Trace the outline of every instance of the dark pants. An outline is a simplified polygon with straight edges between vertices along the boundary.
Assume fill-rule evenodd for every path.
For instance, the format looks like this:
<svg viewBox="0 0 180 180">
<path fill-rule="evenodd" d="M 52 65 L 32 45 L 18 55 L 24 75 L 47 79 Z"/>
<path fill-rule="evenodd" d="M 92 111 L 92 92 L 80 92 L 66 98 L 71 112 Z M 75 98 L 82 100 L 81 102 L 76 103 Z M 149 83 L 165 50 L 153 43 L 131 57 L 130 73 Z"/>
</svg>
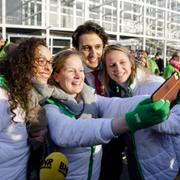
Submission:
<svg viewBox="0 0 180 180">
<path fill-rule="evenodd" d="M 140 175 L 137 163 L 134 152 L 134 149 L 132 137 L 130 133 L 124 133 L 124 134 L 120 136 L 117 138 L 112 139 L 108 144 L 104 144 L 103 147 L 103 154 L 102 158 L 101 169 L 100 180 L 120 180 L 120 179 L 122 172 L 123 165 L 122 156 L 122 152 L 125 152 L 127 158 L 128 164 L 127 166 L 128 168 L 129 179 L 132 180 L 141 180 L 141 175 Z M 127 150 L 124 148 L 127 147 Z"/>
</svg>

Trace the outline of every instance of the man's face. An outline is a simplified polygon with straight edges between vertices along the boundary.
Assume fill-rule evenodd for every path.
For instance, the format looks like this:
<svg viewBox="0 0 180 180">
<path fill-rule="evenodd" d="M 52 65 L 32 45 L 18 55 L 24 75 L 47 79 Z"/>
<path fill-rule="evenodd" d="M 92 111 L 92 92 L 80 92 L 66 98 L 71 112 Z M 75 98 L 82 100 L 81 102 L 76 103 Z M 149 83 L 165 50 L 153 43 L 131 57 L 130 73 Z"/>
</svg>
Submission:
<svg viewBox="0 0 180 180">
<path fill-rule="evenodd" d="M 159 60 L 160 58 L 160 56 L 158 54 L 156 57 L 156 60 Z"/>
<path fill-rule="evenodd" d="M 4 41 L 1 37 L 0 42 L 0 48 L 4 45 Z"/>
<path fill-rule="evenodd" d="M 84 34 L 80 36 L 79 41 L 79 51 L 83 54 L 84 58 L 84 62 L 90 69 L 94 69 L 97 68 L 101 59 L 102 54 L 103 50 L 103 42 L 101 38 L 95 33 L 91 33 L 89 34 Z"/>
</svg>

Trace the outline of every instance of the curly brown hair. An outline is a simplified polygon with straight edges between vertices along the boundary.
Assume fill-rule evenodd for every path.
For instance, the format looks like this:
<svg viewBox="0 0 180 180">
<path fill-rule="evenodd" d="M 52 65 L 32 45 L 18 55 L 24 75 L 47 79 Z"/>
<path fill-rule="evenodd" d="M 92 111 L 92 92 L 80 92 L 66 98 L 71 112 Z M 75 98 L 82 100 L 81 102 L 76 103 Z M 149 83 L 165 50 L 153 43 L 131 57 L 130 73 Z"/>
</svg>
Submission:
<svg viewBox="0 0 180 180">
<path fill-rule="evenodd" d="M 40 45 L 45 46 L 47 45 L 43 39 L 35 38 L 31 38 L 22 42 L 9 53 L 8 53 L 6 58 L 2 61 L 0 61 L 0 74 L 3 75 L 7 82 L 8 88 L 8 93 L 10 106 L 10 110 L 12 114 L 12 121 L 16 115 L 14 111 L 17 108 L 18 104 L 22 107 L 26 114 L 27 114 L 28 108 L 29 94 L 33 87 L 31 83 L 31 78 L 33 77 L 34 73 L 33 69 L 35 60 L 35 57 L 37 53 L 37 49 Z"/>
<path fill-rule="evenodd" d="M 73 47 L 77 49 L 78 51 L 79 49 L 79 39 L 81 35 L 86 34 L 94 33 L 98 35 L 101 39 L 103 43 L 104 48 L 105 46 L 108 42 L 108 36 L 103 27 L 102 27 L 96 23 L 91 21 L 86 21 L 85 23 L 77 27 L 77 29 L 73 32 L 72 37 L 72 41 Z"/>
</svg>

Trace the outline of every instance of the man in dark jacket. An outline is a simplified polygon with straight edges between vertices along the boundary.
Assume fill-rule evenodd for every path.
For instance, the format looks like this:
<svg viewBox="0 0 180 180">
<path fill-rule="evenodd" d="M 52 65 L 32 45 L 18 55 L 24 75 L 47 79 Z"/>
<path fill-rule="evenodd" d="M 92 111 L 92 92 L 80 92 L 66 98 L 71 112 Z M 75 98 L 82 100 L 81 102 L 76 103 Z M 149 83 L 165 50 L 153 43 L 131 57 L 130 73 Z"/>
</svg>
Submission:
<svg viewBox="0 0 180 180">
<path fill-rule="evenodd" d="M 162 75 L 164 71 L 164 62 L 162 58 L 161 57 L 160 53 L 158 51 L 155 56 L 155 60 L 157 65 L 158 65 L 160 75 Z"/>
</svg>

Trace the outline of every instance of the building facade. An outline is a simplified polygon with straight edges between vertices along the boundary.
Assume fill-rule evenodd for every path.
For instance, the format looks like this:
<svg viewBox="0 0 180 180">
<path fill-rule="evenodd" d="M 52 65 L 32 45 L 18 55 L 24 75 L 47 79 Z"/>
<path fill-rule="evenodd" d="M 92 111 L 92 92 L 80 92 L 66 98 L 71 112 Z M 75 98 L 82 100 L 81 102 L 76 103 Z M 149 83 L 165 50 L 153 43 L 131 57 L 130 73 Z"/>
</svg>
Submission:
<svg viewBox="0 0 180 180">
<path fill-rule="evenodd" d="M 149 50 L 150 54 L 154 54 L 158 51 L 162 53 L 164 59 L 170 56 L 175 50 L 180 49 L 180 0 L 0 0 L 0 30 L 4 38 L 6 38 L 10 41 L 17 42 L 23 37 L 26 38 L 34 36 L 43 38 L 45 39 L 53 54 L 57 53 L 61 49 L 66 46 L 71 46 L 71 37 L 73 30 L 75 30 L 77 26 L 88 20 L 92 20 L 103 26 L 108 34 L 109 34 L 112 41 L 117 41 L 133 50 L 138 49 L 144 49 Z"/>
</svg>

